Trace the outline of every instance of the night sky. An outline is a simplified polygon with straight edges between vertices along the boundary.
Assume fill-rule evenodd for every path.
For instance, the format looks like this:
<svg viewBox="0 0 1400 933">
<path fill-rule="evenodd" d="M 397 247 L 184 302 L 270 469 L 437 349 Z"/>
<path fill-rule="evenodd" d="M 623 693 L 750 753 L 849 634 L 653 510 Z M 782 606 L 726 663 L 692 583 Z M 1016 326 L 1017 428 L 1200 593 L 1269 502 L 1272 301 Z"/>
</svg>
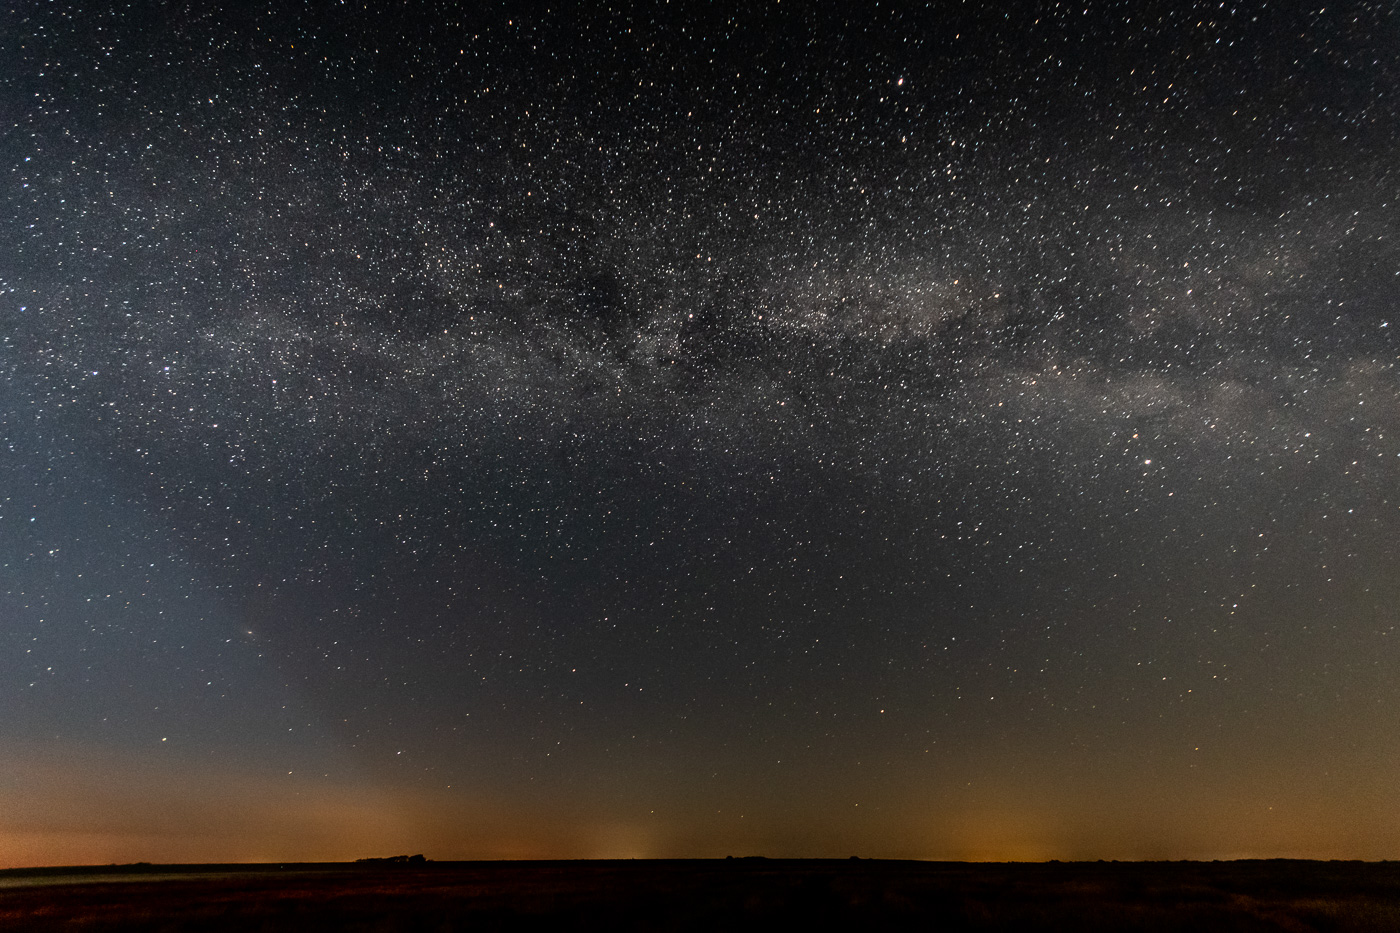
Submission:
<svg viewBox="0 0 1400 933">
<path fill-rule="evenodd" d="M 430 858 L 769 856 L 968 858 L 1400 857 L 1400 76 L 1400 15 L 1392 3 L 1063 3 L 534 5 L 13 3 L 0 19 L 0 866 L 147 861 L 334 859 L 422 852 Z"/>
</svg>

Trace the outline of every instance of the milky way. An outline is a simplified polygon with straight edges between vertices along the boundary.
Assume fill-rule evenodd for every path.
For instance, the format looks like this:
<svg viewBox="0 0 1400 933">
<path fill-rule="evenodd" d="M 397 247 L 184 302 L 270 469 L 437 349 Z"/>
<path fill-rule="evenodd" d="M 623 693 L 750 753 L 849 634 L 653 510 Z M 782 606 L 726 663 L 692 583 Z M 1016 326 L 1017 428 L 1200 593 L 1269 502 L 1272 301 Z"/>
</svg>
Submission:
<svg viewBox="0 0 1400 933">
<path fill-rule="evenodd" d="M 1373 816 L 1395 766 L 1400 444 L 1400 189 L 1396 14 L 1379 3 L 1307 11 L 1276 4 L 1139 4 L 1109 10 L 1040 5 L 878 7 L 859 17 L 824 9 L 568 12 L 530 5 L 459 11 L 27 10 L 8 14 L 0 418 L 6 448 L 0 492 L 0 736 L 18 748 L 0 798 L 31 801 L 0 823 L 0 862 L 135 858 L 350 857 L 401 841 L 449 854 L 892 854 L 935 857 L 1397 855 L 1400 822 Z M 86 782 L 119 786 L 121 821 L 73 808 Z M 218 819 L 200 805 L 211 782 L 238 786 Z M 84 776 L 41 795 L 55 769 Z M 353 832 L 304 815 L 319 805 Z M 163 812 L 146 785 L 184 802 Z"/>
</svg>

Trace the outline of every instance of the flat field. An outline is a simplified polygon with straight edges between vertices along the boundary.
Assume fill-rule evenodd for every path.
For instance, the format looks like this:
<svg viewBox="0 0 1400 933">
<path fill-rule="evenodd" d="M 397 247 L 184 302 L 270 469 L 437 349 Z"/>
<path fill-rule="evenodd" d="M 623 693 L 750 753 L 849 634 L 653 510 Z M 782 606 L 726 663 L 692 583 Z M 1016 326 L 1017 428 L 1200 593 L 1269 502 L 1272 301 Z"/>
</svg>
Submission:
<svg viewBox="0 0 1400 933">
<path fill-rule="evenodd" d="M 1400 931 L 1400 862 L 1329 862 L 1282 860 L 1214 862 L 965 863 L 864 860 L 788 860 L 744 858 L 731 860 L 432 862 L 408 865 L 341 864 L 122 866 L 0 871 L 0 930 L 10 933 L 61 931 L 329 931 L 654 930 L 1195 931 Z"/>
</svg>

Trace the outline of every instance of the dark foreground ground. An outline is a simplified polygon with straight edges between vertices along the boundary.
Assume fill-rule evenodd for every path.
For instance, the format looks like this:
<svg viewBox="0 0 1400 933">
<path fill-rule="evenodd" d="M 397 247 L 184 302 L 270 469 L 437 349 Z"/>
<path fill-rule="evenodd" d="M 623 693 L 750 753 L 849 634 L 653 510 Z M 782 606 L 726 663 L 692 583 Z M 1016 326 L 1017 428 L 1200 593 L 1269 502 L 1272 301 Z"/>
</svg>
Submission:
<svg viewBox="0 0 1400 933">
<path fill-rule="evenodd" d="M 686 930 L 1167 931 L 1400 931 L 1400 862 L 1239 861 L 1235 862 L 980 864 L 860 860 L 849 861 L 737 859 L 717 861 L 634 861 L 430 863 L 414 865 L 148 866 L 0 871 L 0 930 L 10 933 L 37 931 L 295 931 Z"/>
</svg>

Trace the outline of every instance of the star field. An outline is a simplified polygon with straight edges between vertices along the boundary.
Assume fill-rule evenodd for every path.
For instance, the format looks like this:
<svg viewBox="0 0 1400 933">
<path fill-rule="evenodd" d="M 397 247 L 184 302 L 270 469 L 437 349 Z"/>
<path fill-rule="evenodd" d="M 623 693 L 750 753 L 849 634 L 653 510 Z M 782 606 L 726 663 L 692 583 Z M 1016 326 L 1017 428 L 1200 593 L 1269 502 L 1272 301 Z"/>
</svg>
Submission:
<svg viewBox="0 0 1400 933">
<path fill-rule="evenodd" d="M 18 6 L 6 14 L 5 214 L 0 283 L 0 735 L 11 776 L 1 787 L 0 862 L 349 858 L 404 846 L 437 857 L 771 854 L 981 858 L 1274 856 L 1395 858 L 1400 826 L 1383 810 L 1396 765 L 1400 509 L 1400 125 L 1396 12 L 1368 2 L 1314 9 L 1264 3 L 877 5 L 858 15 L 822 5 L 404 8 Z"/>
</svg>

